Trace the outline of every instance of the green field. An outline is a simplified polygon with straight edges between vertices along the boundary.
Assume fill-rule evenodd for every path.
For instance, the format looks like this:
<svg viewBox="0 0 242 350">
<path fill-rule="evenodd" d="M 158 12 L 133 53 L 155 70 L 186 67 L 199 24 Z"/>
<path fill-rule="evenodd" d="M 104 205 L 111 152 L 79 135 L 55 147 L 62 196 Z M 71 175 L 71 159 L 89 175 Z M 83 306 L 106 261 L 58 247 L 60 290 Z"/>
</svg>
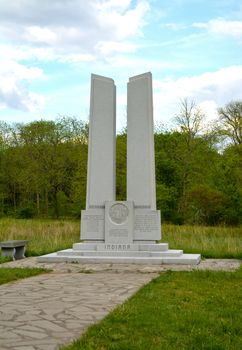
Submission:
<svg viewBox="0 0 242 350">
<path fill-rule="evenodd" d="M 175 249 L 182 249 L 188 253 L 201 253 L 203 257 L 212 258 L 242 258 L 242 227 L 217 227 L 193 226 L 183 225 L 181 226 L 162 224 L 163 237 L 161 241 L 169 243 L 170 248 Z M 72 244 L 80 240 L 80 221 L 31 220 L 11 219 L 2 218 L 0 221 L 0 241 L 11 239 L 26 239 L 30 241 L 27 248 L 26 256 L 35 256 L 45 254 L 59 250 L 70 248 Z"/>
</svg>

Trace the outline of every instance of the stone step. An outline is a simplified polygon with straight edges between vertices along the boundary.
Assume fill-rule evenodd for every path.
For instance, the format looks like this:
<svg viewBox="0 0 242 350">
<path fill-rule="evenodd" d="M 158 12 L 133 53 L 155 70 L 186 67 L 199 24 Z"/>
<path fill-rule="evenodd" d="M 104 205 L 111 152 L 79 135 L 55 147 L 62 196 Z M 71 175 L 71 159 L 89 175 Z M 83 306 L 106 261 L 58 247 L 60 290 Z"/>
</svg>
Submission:
<svg viewBox="0 0 242 350">
<path fill-rule="evenodd" d="M 116 264 L 114 263 L 121 264 L 146 264 L 144 265 L 154 264 L 158 265 L 165 264 L 194 265 L 198 265 L 201 259 L 200 254 L 183 254 L 178 257 L 122 257 L 106 256 L 101 257 L 93 256 L 91 257 L 74 255 L 62 256 L 55 254 L 57 253 L 53 253 L 47 255 L 38 257 L 38 261 L 41 262 L 53 263 L 58 262 L 82 263 L 93 264 Z"/>
<path fill-rule="evenodd" d="M 145 244 L 141 243 L 143 244 L 139 244 L 139 250 L 142 251 L 165 251 L 169 249 L 169 247 L 168 243 L 159 243 L 155 244 L 157 243 L 151 244 Z"/>
<path fill-rule="evenodd" d="M 78 243 L 74 243 L 73 245 L 73 249 L 76 250 L 97 250 L 97 243 L 84 243 L 80 242 Z"/>
<path fill-rule="evenodd" d="M 196 265 L 200 263 L 201 259 L 201 255 L 199 254 L 183 254 L 179 257 L 166 257 L 162 258 L 163 262 L 163 264 L 175 264 Z"/>
<path fill-rule="evenodd" d="M 78 250 L 68 249 L 61 251 L 57 252 L 58 257 L 59 256 L 75 256 L 96 257 L 106 257 L 104 256 L 111 257 L 170 257 L 168 256 L 174 257 L 178 257 L 182 255 L 184 251 L 180 250 L 176 250 L 156 251 L 124 251 L 114 250 L 98 251 Z"/>
<path fill-rule="evenodd" d="M 168 243 L 157 243 L 152 244 L 148 243 L 134 243 L 130 244 L 125 244 L 124 246 L 129 247 L 128 250 L 131 251 L 164 251 L 168 250 Z M 116 245 L 101 243 L 85 243 L 79 242 L 81 243 L 74 243 L 73 246 L 73 250 L 78 251 L 97 251 L 97 250 L 101 251 L 106 250 L 105 246 L 109 245 L 111 250 L 112 246 L 113 246 L 118 247 L 114 248 L 115 252 L 119 246 L 121 246 L 121 250 L 123 251 L 122 247 L 123 245 L 121 244 L 119 245 L 115 244 Z"/>
</svg>

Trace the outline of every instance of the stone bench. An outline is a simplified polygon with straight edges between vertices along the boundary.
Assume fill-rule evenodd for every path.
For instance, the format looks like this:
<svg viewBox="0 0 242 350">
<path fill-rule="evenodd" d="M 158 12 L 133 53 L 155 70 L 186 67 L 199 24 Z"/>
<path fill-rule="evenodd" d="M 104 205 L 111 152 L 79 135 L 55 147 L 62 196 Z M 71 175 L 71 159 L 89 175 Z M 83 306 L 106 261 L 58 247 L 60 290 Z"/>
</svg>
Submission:
<svg viewBox="0 0 242 350">
<path fill-rule="evenodd" d="M 8 240 L 10 241 L 6 241 L 0 242 L 1 251 L 1 255 L 4 257 L 10 257 L 14 260 L 22 259 L 26 257 L 24 256 L 25 250 L 25 246 L 27 245 L 28 241 L 29 240 Z"/>
</svg>

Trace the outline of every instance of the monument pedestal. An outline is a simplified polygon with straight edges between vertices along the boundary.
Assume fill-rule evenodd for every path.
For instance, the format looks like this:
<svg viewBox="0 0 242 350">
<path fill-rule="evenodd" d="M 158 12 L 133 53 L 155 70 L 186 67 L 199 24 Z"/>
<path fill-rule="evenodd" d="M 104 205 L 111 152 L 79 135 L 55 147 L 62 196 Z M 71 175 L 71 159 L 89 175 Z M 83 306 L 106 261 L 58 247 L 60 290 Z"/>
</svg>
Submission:
<svg viewBox="0 0 242 350">
<path fill-rule="evenodd" d="M 152 264 L 172 264 L 195 265 L 199 264 L 201 258 L 200 254 L 184 254 L 182 250 L 168 250 L 168 243 L 146 244 L 142 243 L 124 244 L 89 243 L 88 243 L 75 243 L 72 249 L 63 250 L 58 252 L 39 257 L 38 258 L 38 262 L 62 262 L 96 264 L 102 263 L 107 264 L 107 263 L 114 264 L 143 264 L 147 265 Z"/>
<path fill-rule="evenodd" d="M 97 263 L 144 264 L 186 264 L 195 265 L 200 262 L 200 254 L 183 254 L 183 250 L 170 250 L 167 243 L 154 243 L 161 238 L 160 221 L 160 214 L 158 210 L 140 209 L 135 209 L 133 201 L 105 201 L 105 209 L 90 209 L 82 212 L 82 237 L 86 242 L 73 244 L 73 248 L 46 255 L 38 258 L 38 262 L 59 262 Z"/>
</svg>

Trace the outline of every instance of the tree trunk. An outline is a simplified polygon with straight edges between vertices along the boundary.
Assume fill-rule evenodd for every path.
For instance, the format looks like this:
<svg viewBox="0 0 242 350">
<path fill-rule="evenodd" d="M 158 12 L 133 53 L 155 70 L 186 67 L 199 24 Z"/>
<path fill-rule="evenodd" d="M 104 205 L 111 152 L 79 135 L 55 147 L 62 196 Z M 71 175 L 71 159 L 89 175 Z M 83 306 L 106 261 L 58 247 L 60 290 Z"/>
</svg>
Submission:
<svg viewBox="0 0 242 350">
<path fill-rule="evenodd" d="M 13 191 L 13 198 L 14 212 L 16 212 L 16 189 L 14 184 Z"/>
<path fill-rule="evenodd" d="M 48 198 L 48 193 L 46 189 L 45 192 L 45 213 L 48 218 L 48 211 L 49 207 L 48 209 L 49 205 Z"/>
<path fill-rule="evenodd" d="M 57 193 L 58 195 L 58 191 L 55 187 L 53 195 L 54 216 L 57 220 L 59 217 L 59 207 L 58 198 Z"/>
<path fill-rule="evenodd" d="M 40 197 L 39 192 L 36 192 L 36 202 L 37 214 L 39 217 L 40 211 Z"/>
</svg>

